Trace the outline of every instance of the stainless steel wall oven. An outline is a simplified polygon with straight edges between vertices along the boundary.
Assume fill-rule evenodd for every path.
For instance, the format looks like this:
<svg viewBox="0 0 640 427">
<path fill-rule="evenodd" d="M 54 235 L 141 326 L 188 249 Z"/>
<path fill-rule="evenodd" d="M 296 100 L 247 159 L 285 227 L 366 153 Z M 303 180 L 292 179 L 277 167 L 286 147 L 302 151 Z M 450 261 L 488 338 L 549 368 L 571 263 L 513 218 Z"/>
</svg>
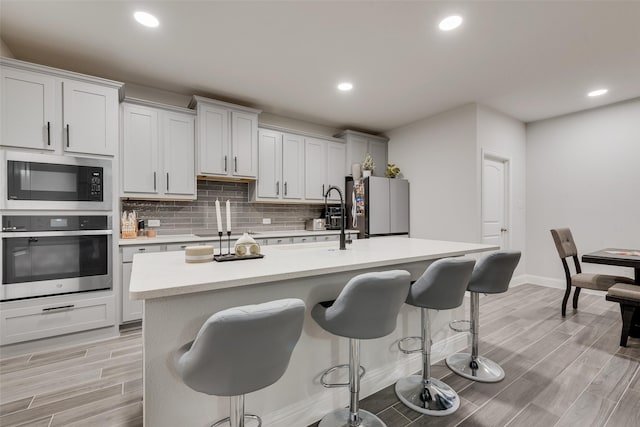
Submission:
<svg viewBox="0 0 640 427">
<path fill-rule="evenodd" d="M 20 215 L 4 215 L 2 219 L 2 285 L 0 289 L 0 301 L 5 301 L 28 298 L 89 291 L 112 288 L 112 241 L 111 216 L 38 215 L 34 216 Z"/>
</svg>

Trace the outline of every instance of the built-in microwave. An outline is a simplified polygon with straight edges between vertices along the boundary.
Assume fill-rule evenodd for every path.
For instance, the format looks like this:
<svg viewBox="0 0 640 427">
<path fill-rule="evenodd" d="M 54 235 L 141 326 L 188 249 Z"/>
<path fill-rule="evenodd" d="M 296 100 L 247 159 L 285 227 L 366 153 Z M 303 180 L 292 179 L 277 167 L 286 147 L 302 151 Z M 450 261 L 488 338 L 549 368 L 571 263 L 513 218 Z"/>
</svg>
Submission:
<svg viewBox="0 0 640 427">
<path fill-rule="evenodd" d="M 6 151 L 2 157 L 6 176 L 6 187 L 2 192 L 1 209 L 16 210 L 91 210 L 110 211 L 112 204 L 111 181 L 112 177 L 111 160 Z"/>
</svg>

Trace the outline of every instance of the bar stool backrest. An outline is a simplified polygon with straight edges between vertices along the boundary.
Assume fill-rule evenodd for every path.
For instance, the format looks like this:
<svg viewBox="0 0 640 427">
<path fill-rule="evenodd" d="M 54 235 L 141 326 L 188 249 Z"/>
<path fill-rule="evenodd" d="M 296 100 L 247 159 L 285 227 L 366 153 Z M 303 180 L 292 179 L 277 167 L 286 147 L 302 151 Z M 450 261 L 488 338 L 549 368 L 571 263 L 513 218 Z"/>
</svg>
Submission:
<svg viewBox="0 0 640 427">
<path fill-rule="evenodd" d="M 197 391 L 211 395 L 222 396 L 237 396 L 259 390 L 276 382 L 284 373 L 289 363 L 292 352 L 301 334 L 304 319 L 305 305 L 303 301 L 298 299 L 283 299 L 260 304 L 236 307 L 224 310 L 214 314 L 204 323 L 193 342 L 182 347 L 178 352 L 176 359 L 176 369 L 186 385 Z"/>
<path fill-rule="evenodd" d="M 473 272 L 467 289 L 472 292 L 489 293 L 499 293 L 506 292 L 515 269 L 521 257 L 521 251 L 497 251 L 489 254 L 482 258 L 477 262 Z"/>
<path fill-rule="evenodd" d="M 312 311 L 312 317 L 325 329 L 335 335 L 357 339 L 370 339 L 383 337 L 393 332 L 396 326 L 397 316 L 402 305 L 406 300 L 410 285 L 410 274 L 403 270 L 389 270 L 391 271 L 374 272 L 361 274 L 351 279 L 343 289 L 331 307 L 324 309 L 320 305 L 316 305 Z"/>
<path fill-rule="evenodd" d="M 475 265 L 475 260 L 468 258 L 448 258 L 437 260 L 429 265 L 422 275 L 410 288 L 406 303 L 414 306 L 439 310 L 452 309 L 458 307 L 462 304 L 467 287 Z"/>
</svg>

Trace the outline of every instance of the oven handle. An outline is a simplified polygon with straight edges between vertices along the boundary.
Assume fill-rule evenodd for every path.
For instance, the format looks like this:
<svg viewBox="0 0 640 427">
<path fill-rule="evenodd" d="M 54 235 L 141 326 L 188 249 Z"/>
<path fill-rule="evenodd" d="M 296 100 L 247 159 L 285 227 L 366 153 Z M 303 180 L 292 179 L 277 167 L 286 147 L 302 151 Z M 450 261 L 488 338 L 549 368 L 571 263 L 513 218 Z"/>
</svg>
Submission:
<svg viewBox="0 0 640 427">
<path fill-rule="evenodd" d="M 82 236 L 113 235 L 113 230 L 78 230 L 76 231 L 51 231 L 37 232 L 33 231 L 19 232 L 8 232 L 0 233 L 0 237 L 5 238 L 34 237 L 59 237 Z"/>
</svg>

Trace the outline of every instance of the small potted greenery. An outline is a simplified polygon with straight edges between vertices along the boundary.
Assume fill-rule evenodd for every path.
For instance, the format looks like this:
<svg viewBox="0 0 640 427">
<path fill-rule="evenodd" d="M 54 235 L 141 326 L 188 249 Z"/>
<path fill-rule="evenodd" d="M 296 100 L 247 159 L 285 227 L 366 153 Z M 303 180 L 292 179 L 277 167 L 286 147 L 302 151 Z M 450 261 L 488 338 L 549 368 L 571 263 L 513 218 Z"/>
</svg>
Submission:
<svg viewBox="0 0 640 427">
<path fill-rule="evenodd" d="M 371 176 L 373 171 L 375 167 L 375 164 L 370 154 L 368 153 L 367 153 L 364 160 L 362 164 L 362 169 L 363 177 L 366 177 Z"/>
<path fill-rule="evenodd" d="M 385 177 L 390 178 L 396 178 L 399 173 L 400 173 L 400 169 L 396 165 L 392 163 L 388 163 L 386 169 Z"/>
</svg>

